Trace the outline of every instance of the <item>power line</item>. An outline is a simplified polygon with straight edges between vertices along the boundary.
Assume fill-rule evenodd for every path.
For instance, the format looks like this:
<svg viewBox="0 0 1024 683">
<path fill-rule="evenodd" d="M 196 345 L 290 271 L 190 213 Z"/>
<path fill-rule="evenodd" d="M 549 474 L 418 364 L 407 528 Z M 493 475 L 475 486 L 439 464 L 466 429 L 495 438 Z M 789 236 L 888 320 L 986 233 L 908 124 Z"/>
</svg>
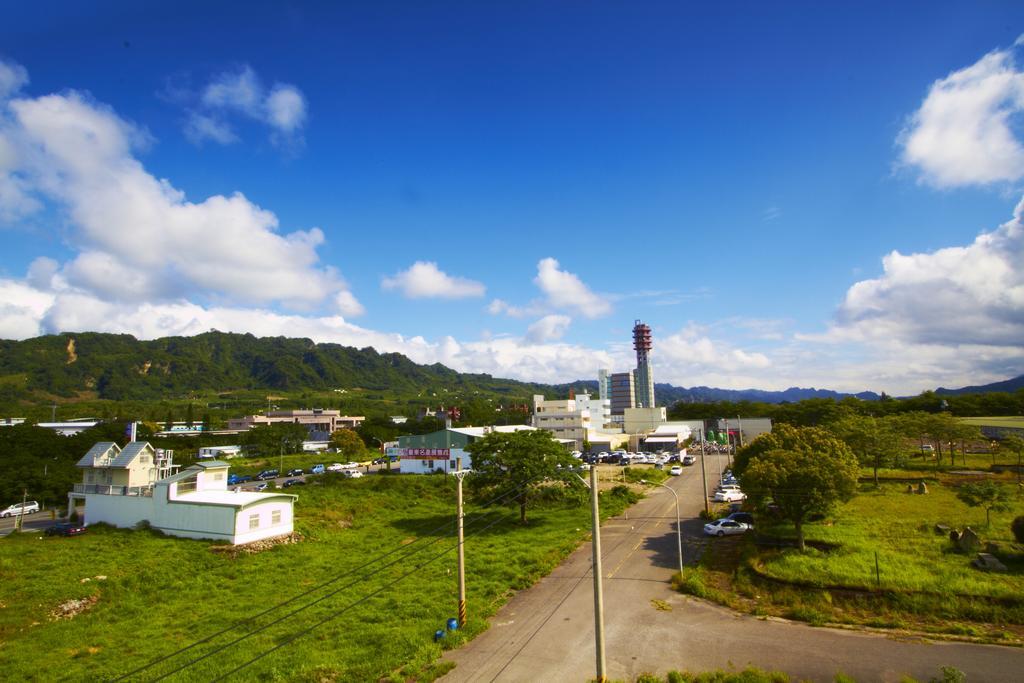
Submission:
<svg viewBox="0 0 1024 683">
<path fill-rule="evenodd" d="M 358 566 L 334 576 L 307 590 L 249 617 L 237 621 L 221 630 L 137 668 L 114 679 L 112 683 L 117 683 L 153 667 L 198 646 L 206 643 L 234 629 L 249 623 L 274 611 L 303 598 L 398 552 L 409 550 L 414 545 L 434 534 L 454 525 L 455 521 L 449 521 L 426 532 L 410 544 L 402 545 L 373 558 Z M 519 493 L 521 489 L 535 482 L 536 478 L 519 487 L 499 495 L 481 504 L 481 508 L 496 504 L 502 500 Z M 403 558 L 409 557 L 412 553 L 406 553 Z M 425 547 L 437 542 L 436 539 Z"/>
<path fill-rule="evenodd" d="M 213 683 L 219 682 L 268 655 L 298 639 L 360 604 L 381 593 L 446 554 L 456 549 L 457 545 L 445 549 L 388 584 L 368 594 L 334 613 L 329 615 L 307 628 L 302 630 L 270 649 L 263 652 L 213 680 Z M 475 533 L 480 533 L 503 521 L 513 521 L 515 516 L 496 520 Z"/>
</svg>

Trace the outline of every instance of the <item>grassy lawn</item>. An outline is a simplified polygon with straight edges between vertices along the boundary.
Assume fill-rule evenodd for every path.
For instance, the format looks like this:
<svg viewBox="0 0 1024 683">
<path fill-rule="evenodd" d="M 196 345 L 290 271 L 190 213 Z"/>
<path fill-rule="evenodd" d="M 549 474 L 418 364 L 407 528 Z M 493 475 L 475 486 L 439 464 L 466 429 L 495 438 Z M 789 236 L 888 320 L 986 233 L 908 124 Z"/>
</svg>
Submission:
<svg viewBox="0 0 1024 683">
<path fill-rule="evenodd" d="M 298 490 L 296 530 L 304 541 L 238 557 L 212 551 L 209 542 L 164 537 L 147 531 L 114 530 L 100 526 L 77 538 L 42 538 L 37 534 L 15 534 L 0 540 L 0 669 L 8 680 L 108 680 L 249 618 L 247 622 L 130 680 L 151 680 L 206 654 L 211 656 L 169 678 L 173 680 L 212 680 L 277 645 L 284 646 L 233 676 L 233 680 L 344 681 L 428 679 L 439 673 L 430 667 L 442 650 L 485 629 L 487 619 L 515 589 L 525 587 L 550 570 L 587 535 L 589 507 L 550 503 L 531 511 L 531 524 L 519 527 L 517 509 L 467 506 L 466 544 L 469 623 L 436 645 L 432 634 L 456 613 L 456 563 L 453 534 L 454 480 L 438 476 L 372 477 L 357 480 L 330 478 Z M 97 600 L 89 609 L 67 620 L 51 616 L 58 605 L 81 597 Z M 617 514 L 627 505 L 627 496 L 608 491 L 602 495 L 605 514 Z M 310 595 L 259 618 L 257 613 L 312 588 Z M 237 643 L 231 642 L 255 628 L 270 627 Z M 272 626 L 273 620 L 306 605 L 304 610 Z M 351 572 L 333 584 L 317 589 L 327 579 Z M 360 569 L 362 565 L 391 550 L 394 554 Z"/>
<path fill-rule="evenodd" d="M 907 494 L 905 483 L 889 483 L 876 490 L 872 484 L 862 484 L 860 493 L 830 518 L 805 526 L 808 541 L 818 543 L 804 551 L 755 544 L 753 537 L 726 543 L 712 543 L 700 566 L 683 577 L 681 589 L 755 613 L 783 615 L 817 623 L 842 622 L 888 627 L 904 627 L 972 636 L 1000 642 L 1024 642 L 1024 552 L 1014 544 L 1009 524 L 1015 516 L 1024 515 L 1024 498 L 1016 498 L 1012 512 L 992 513 L 991 527 L 986 527 L 984 509 L 970 508 L 956 498 L 951 477 L 941 474 L 938 481 L 929 481 L 927 495 Z M 997 542 L 1001 548 L 998 556 L 1010 570 L 1005 573 L 980 572 L 969 565 L 974 556 L 954 552 L 948 537 L 934 532 L 936 523 L 962 529 L 970 525 L 985 542 Z M 773 537 L 794 537 L 794 529 L 786 523 L 772 526 L 762 519 L 758 533 Z M 1006 477 L 1006 486 L 1012 488 L 1016 481 Z"/>
</svg>

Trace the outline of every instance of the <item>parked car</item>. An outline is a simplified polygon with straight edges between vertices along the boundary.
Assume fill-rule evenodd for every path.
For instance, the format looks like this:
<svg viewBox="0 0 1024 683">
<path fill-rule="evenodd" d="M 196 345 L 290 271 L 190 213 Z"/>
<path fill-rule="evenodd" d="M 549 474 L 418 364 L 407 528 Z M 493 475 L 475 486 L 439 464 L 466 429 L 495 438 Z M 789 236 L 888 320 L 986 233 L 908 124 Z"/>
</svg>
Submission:
<svg viewBox="0 0 1024 683">
<path fill-rule="evenodd" d="M 315 464 L 311 469 L 311 474 L 322 474 L 326 471 L 324 464 Z"/>
<path fill-rule="evenodd" d="M 682 474 L 682 467 L 679 465 L 675 465 L 669 469 L 669 474 L 673 476 L 678 476 Z"/>
<path fill-rule="evenodd" d="M 671 463 L 675 463 L 680 462 L 680 457 L 678 454 L 674 454 L 669 456 L 667 462 Z"/>
<path fill-rule="evenodd" d="M 347 469 L 343 471 L 343 476 L 347 478 L 360 478 L 364 476 L 363 473 L 355 469 Z"/>
<path fill-rule="evenodd" d="M 286 476 L 291 477 L 301 476 L 305 474 L 304 470 L 300 468 L 294 468 L 287 471 Z"/>
<path fill-rule="evenodd" d="M 326 470 L 330 472 L 338 472 L 343 470 L 346 467 L 340 463 L 334 463 L 327 466 Z"/>
<path fill-rule="evenodd" d="M 754 515 L 748 512 L 733 512 L 724 519 L 726 519 L 743 523 L 747 525 L 749 529 L 754 529 Z"/>
<path fill-rule="evenodd" d="M 50 536 L 75 536 L 86 532 L 86 527 L 81 525 L 69 523 L 58 523 L 49 527 L 45 531 L 45 535 Z"/>
<path fill-rule="evenodd" d="M 682 465 L 689 466 L 694 465 L 696 460 L 695 456 L 687 454 L 688 455 L 683 456 L 681 461 Z"/>
<path fill-rule="evenodd" d="M 741 487 L 735 483 L 726 483 L 722 482 L 724 483 L 720 483 L 716 489 L 716 491 L 741 491 Z"/>
<path fill-rule="evenodd" d="M 738 490 L 725 490 L 723 491 L 718 491 L 714 494 L 713 501 L 716 502 L 734 502 L 746 500 L 746 495 Z"/>
<path fill-rule="evenodd" d="M 40 511 L 40 504 L 36 501 L 27 501 L 24 503 L 19 503 L 11 505 L 0 512 L 0 517 L 5 518 L 26 514 L 33 514 Z"/>
<path fill-rule="evenodd" d="M 381 465 L 386 464 L 389 460 L 389 458 L 385 456 L 385 457 L 376 458 L 372 462 L 373 465 Z"/>
<path fill-rule="evenodd" d="M 279 471 L 276 469 L 269 469 L 260 472 L 256 477 L 257 480 L 263 481 L 276 478 L 279 476 Z"/>
<path fill-rule="evenodd" d="M 253 477 L 249 475 L 239 475 L 231 474 L 228 478 L 228 485 L 235 485 L 252 481 Z"/>
<path fill-rule="evenodd" d="M 266 490 L 269 486 L 268 482 L 263 481 L 255 486 L 249 490 L 260 492 Z"/>
<path fill-rule="evenodd" d="M 744 523 L 723 518 L 704 525 L 704 534 L 711 536 L 718 536 L 742 534 L 746 532 L 749 527 Z"/>
<path fill-rule="evenodd" d="M 288 488 L 294 486 L 304 485 L 307 483 L 303 480 L 299 479 L 288 479 L 283 483 L 282 488 Z"/>
</svg>

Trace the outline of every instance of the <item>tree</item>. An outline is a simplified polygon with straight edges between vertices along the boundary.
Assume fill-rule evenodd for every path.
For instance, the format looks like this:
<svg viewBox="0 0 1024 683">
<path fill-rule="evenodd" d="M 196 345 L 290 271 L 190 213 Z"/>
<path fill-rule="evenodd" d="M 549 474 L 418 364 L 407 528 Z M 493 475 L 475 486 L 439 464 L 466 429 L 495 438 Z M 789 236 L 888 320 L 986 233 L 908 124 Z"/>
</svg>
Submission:
<svg viewBox="0 0 1024 683">
<path fill-rule="evenodd" d="M 737 454 L 734 467 L 743 488 L 755 505 L 765 505 L 769 500 L 777 506 L 782 516 L 793 523 L 796 530 L 798 546 L 802 551 L 805 547 L 803 525 L 806 519 L 813 513 L 826 514 L 836 503 L 848 500 L 855 494 L 859 467 L 857 460 L 848 446 L 825 430 L 818 428 L 800 428 L 779 424 L 771 433 L 761 435 Z"/>
<path fill-rule="evenodd" d="M 548 479 L 557 477 L 560 471 L 559 466 L 566 468 L 573 466 L 575 461 L 548 431 L 541 430 L 521 430 L 513 432 L 493 432 L 470 444 L 466 449 L 471 454 L 473 474 L 469 480 L 476 489 L 500 488 L 514 490 L 513 499 L 520 507 L 520 523 L 527 523 L 527 509 L 531 491 Z"/>
<path fill-rule="evenodd" d="M 901 445 L 899 435 L 891 419 L 857 415 L 849 415 L 829 425 L 828 429 L 846 443 L 854 453 L 862 466 L 872 466 L 875 486 L 878 486 L 878 472 L 880 468 L 895 464 L 900 456 Z"/>
<path fill-rule="evenodd" d="M 337 449 L 341 453 L 349 458 L 357 458 L 365 453 L 366 447 L 363 441 L 356 432 L 350 429 L 340 429 L 333 432 L 330 437 L 330 446 Z"/>
<path fill-rule="evenodd" d="M 986 512 L 986 528 L 990 525 L 990 511 L 1004 512 L 1011 509 L 1011 497 L 1007 488 L 993 481 L 985 481 L 974 484 L 965 484 L 959 487 L 956 496 L 969 507 L 983 507 Z"/>
</svg>

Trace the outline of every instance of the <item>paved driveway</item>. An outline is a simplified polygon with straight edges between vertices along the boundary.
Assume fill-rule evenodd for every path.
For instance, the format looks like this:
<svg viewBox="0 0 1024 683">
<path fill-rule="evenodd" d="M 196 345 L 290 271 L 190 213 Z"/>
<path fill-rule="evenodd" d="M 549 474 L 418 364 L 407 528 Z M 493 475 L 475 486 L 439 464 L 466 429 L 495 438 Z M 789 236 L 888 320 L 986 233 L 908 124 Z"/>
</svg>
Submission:
<svg viewBox="0 0 1024 683">
<path fill-rule="evenodd" d="M 859 681 L 898 681 L 906 674 L 923 681 L 939 675 L 941 666 L 952 665 L 965 672 L 970 683 L 1024 680 L 1024 649 L 900 640 L 884 636 L 745 616 L 674 592 L 667 583 L 677 564 L 674 505 L 671 494 L 658 488 L 623 516 L 611 519 L 602 528 L 607 676 L 628 681 L 643 672 L 665 673 L 670 670 L 740 669 L 748 665 L 783 671 L 802 680 L 831 681 L 839 670 Z M 462 648 L 446 653 L 444 658 L 458 665 L 443 681 L 583 681 L 595 676 L 592 580 L 590 574 L 590 544 L 583 545 L 551 574 L 529 589 L 518 593 L 494 618 L 490 629 Z M 706 541 L 700 535 L 702 524 L 695 516 L 703 505 L 699 464 L 668 482 L 679 492 L 684 520 L 685 561 L 694 561 Z M 717 456 L 709 456 L 709 480 L 718 475 Z"/>
</svg>

